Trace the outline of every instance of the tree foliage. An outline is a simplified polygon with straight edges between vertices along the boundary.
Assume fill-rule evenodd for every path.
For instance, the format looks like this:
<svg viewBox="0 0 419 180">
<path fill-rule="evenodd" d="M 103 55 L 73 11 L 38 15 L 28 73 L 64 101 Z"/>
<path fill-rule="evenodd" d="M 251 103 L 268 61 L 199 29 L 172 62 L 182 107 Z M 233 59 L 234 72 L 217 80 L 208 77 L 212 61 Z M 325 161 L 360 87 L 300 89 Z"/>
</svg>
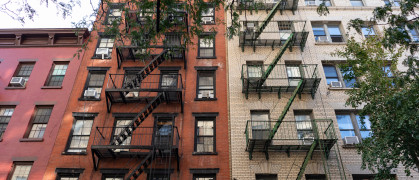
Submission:
<svg viewBox="0 0 419 180">
<path fill-rule="evenodd" d="M 419 164 L 419 87 L 418 77 L 419 73 L 418 50 L 418 44 L 412 35 L 410 30 L 419 28 L 418 15 L 414 8 L 418 7 L 418 0 L 401 1 L 400 9 L 388 5 L 376 8 L 373 12 L 373 18 L 367 21 L 359 19 L 351 20 L 348 29 L 354 29 L 360 33 L 361 27 L 372 26 L 368 22 L 374 22 L 385 25 L 384 34 L 371 36 L 359 42 L 354 37 L 350 37 L 345 48 L 339 50 L 333 54 L 347 59 L 347 64 L 342 65 L 346 80 L 351 80 L 357 78 L 354 88 L 346 92 L 349 96 L 346 103 L 355 108 L 361 108 L 360 116 L 368 115 L 373 133 L 371 137 L 364 139 L 358 150 L 362 156 L 362 168 L 367 168 L 377 173 L 376 179 L 391 178 L 392 169 L 396 168 L 400 165 L 404 166 L 406 175 L 410 175 L 413 168 L 418 172 Z"/>
</svg>

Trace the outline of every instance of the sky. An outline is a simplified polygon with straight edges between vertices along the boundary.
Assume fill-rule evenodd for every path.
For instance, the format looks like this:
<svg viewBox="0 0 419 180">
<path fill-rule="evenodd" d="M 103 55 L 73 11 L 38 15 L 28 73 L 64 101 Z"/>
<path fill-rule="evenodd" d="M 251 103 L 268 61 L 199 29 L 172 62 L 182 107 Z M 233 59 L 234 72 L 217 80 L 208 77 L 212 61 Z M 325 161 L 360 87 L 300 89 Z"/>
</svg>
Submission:
<svg viewBox="0 0 419 180">
<path fill-rule="evenodd" d="M 73 28 L 73 27 L 71 22 L 78 22 L 83 19 L 84 16 L 90 15 L 93 11 L 92 7 L 89 0 L 81 0 L 81 6 L 76 5 L 73 9 L 73 14 L 65 19 L 63 19 L 61 15 L 58 15 L 55 5 L 51 4 L 47 8 L 45 4 L 40 5 L 40 0 L 27 0 L 33 7 L 37 11 L 38 15 L 34 17 L 34 21 L 27 20 L 23 25 L 16 20 L 14 20 L 6 14 L 0 12 L 0 19 L 2 23 L 0 23 L 0 28 L 60 28 Z M 99 1 L 100 0 L 91 0 L 94 5 L 97 6 Z"/>
</svg>

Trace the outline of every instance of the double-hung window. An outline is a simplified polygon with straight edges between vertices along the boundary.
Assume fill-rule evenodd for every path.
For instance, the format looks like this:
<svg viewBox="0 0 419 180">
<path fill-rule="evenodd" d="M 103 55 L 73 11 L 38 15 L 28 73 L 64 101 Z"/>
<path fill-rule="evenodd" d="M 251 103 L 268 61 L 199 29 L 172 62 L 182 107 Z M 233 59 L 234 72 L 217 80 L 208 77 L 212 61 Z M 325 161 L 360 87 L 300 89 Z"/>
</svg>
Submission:
<svg viewBox="0 0 419 180">
<path fill-rule="evenodd" d="M 215 35 L 200 35 L 198 41 L 198 58 L 214 58 L 215 56 Z"/>
<path fill-rule="evenodd" d="M 21 78 L 24 80 L 23 83 L 24 84 L 16 83 L 11 83 L 10 82 L 9 87 L 16 87 L 16 86 L 20 87 L 24 87 L 26 84 L 33 69 L 35 64 L 34 62 L 30 62 L 26 63 L 19 63 L 18 67 L 13 77 L 15 79 L 20 77 Z"/>
<path fill-rule="evenodd" d="M 114 38 L 112 37 L 107 36 L 103 36 L 98 39 L 97 49 L 96 47 L 96 49 L 94 58 L 110 59 L 111 57 L 112 52 L 114 44 Z"/>
<path fill-rule="evenodd" d="M 14 111 L 14 107 L 0 107 L 0 139 L 2 139 L 2 137 L 12 116 Z"/>
<path fill-rule="evenodd" d="M 350 0 L 351 5 L 354 6 L 364 6 L 363 2 L 361 1 L 363 0 Z"/>
<path fill-rule="evenodd" d="M 118 5 L 110 5 L 107 15 L 106 22 L 108 24 L 113 24 L 115 22 L 117 24 L 121 23 L 120 22 L 121 17 L 122 13 L 122 7 Z"/>
<path fill-rule="evenodd" d="M 37 106 L 35 109 L 35 111 L 30 124 L 28 128 L 28 131 L 25 137 L 30 138 L 43 138 L 43 136 L 45 132 L 52 110 L 53 107 L 51 106 Z"/>
<path fill-rule="evenodd" d="M 104 82 L 106 75 L 107 70 L 102 70 L 90 69 L 89 72 L 85 85 L 85 87 L 81 97 L 81 100 L 96 100 L 100 99 L 101 94 L 104 83 Z"/>
<path fill-rule="evenodd" d="M 197 94 L 197 98 L 200 99 L 214 99 L 215 97 L 215 71 L 198 71 Z"/>
<path fill-rule="evenodd" d="M 361 29 L 362 31 L 362 33 L 366 39 L 367 38 L 370 36 L 374 36 L 376 35 L 373 27 L 362 27 Z"/>
<path fill-rule="evenodd" d="M 297 86 L 302 77 L 301 78 L 300 66 L 298 65 L 288 65 L 287 63 L 286 68 L 288 78 L 289 86 Z"/>
<path fill-rule="evenodd" d="M 312 23 L 313 34 L 314 34 L 316 42 L 327 42 L 331 43 L 340 42 L 344 42 L 344 39 L 340 29 L 339 24 L 332 24 L 334 23 L 326 24 Z"/>
<path fill-rule="evenodd" d="M 10 180 L 25 180 L 29 179 L 30 170 L 31 170 L 33 162 L 14 162 L 12 171 L 11 175 Z"/>
<path fill-rule="evenodd" d="M 352 112 L 337 112 L 336 115 L 337 120 L 340 132 L 342 139 L 346 137 L 354 137 L 354 136 L 358 137 L 358 140 L 366 138 L 371 136 L 372 133 L 371 128 L 371 124 L 369 120 L 369 116 L 365 116 L 362 123 L 360 116 Z"/>
<path fill-rule="evenodd" d="M 61 86 L 65 76 L 67 68 L 69 63 L 67 62 L 54 62 L 50 72 L 49 76 L 45 85 L 46 86 Z"/>
<path fill-rule="evenodd" d="M 296 112 L 295 118 L 297 131 L 298 138 L 300 139 L 303 145 L 308 145 L 313 143 L 314 139 L 314 134 L 313 132 L 311 118 L 309 113 L 300 113 Z"/>
<path fill-rule="evenodd" d="M 408 29 L 408 33 L 411 38 L 412 42 L 417 43 L 419 43 L 419 33 L 418 29 L 413 28 L 409 28 L 408 26 L 407 31 Z"/>
<path fill-rule="evenodd" d="M 72 130 L 69 137 L 66 152 L 69 153 L 86 153 L 86 148 L 87 148 L 90 135 L 93 124 L 94 117 L 90 116 L 86 117 L 82 116 L 75 116 L 73 125 Z"/>
<path fill-rule="evenodd" d="M 195 152 L 200 153 L 211 153 L 215 152 L 215 117 L 196 117 L 195 126 Z"/>
<path fill-rule="evenodd" d="M 251 113 L 251 138 L 254 139 L 267 139 L 271 128 L 271 125 L 269 119 L 269 111 L 265 111 L 264 110 L 260 111 L 253 111 L 249 112 Z"/>
<path fill-rule="evenodd" d="M 328 85 L 331 85 L 331 87 L 342 88 L 351 88 L 355 87 L 356 78 L 350 79 L 348 80 L 344 78 L 344 76 L 351 72 L 343 72 L 337 65 L 333 64 L 323 64 L 324 74 L 325 72 L 326 81 Z M 351 71 L 351 69 L 349 66 L 349 71 Z"/>
<path fill-rule="evenodd" d="M 204 10 L 202 10 L 201 16 L 202 24 L 206 25 L 207 24 L 215 24 L 215 10 L 214 6 L 210 5 L 212 4 L 207 4 L 207 8 Z"/>
</svg>

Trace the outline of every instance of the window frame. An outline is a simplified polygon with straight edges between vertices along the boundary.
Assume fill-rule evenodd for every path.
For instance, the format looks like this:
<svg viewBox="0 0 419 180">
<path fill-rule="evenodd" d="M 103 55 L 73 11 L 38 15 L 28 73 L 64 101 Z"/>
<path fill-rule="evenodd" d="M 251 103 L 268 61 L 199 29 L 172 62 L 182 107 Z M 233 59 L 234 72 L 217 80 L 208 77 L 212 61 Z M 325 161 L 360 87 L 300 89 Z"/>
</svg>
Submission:
<svg viewBox="0 0 419 180">
<path fill-rule="evenodd" d="M 112 20 L 112 22 L 119 18 L 120 19 L 122 20 L 122 15 L 123 11 L 122 9 L 123 5 L 119 3 L 112 3 L 114 4 L 109 4 L 106 15 L 105 20 L 104 19 L 103 24 L 107 25 L 111 25 L 112 23 L 109 22 L 109 21 L 111 17 L 115 19 Z M 119 16 L 115 16 L 111 15 L 111 10 L 114 10 L 112 9 L 116 9 L 120 10 L 121 15 Z M 122 23 L 119 21 L 117 21 L 118 26 L 120 24 Z"/>
<path fill-rule="evenodd" d="M 216 70 L 208 70 L 198 69 L 197 72 L 196 90 L 196 96 L 195 101 L 213 101 L 217 100 L 216 91 Z M 198 97 L 200 90 L 201 90 L 199 85 L 200 81 L 199 80 L 201 76 L 200 77 L 200 73 L 210 73 L 212 74 L 213 82 L 213 88 L 211 89 L 213 92 L 213 97 L 211 98 L 199 98 L 199 95 Z M 205 90 L 207 90 L 206 88 Z"/>
<path fill-rule="evenodd" d="M 364 0 L 350 0 L 351 6 L 354 7 L 364 7 L 365 5 L 366 4 L 362 1 Z M 354 6 L 356 5 L 352 4 L 353 1 L 359 2 L 357 1 L 361 2 L 362 5 L 358 6 L 359 5 Z"/>
<path fill-rule="evenodd" d="M 201 12 L 201 16 L 202 25 L 214 25 L 216 24 L 215 13 L 216 12 L 215 9 L 215 5 L 210 3 L 207 3 L 206 5 L 206 9 Z M 207 11 L 209 9 L 212 8 L 213 10 L 212 16 L 204 16 L 202 13 L 204 13 L 204 11 Z M 204 19 L 206 17 L 208 17 L 212 18 L 212 19 L 211 23 L 206 23 L 203 21 L 203 17 Z"/>
<path fill-rule="evenodd" d="M 31 165 L 31 169 L 29 171 L 27 176 L 29 180 L 29 177 L 33 167 L 33 163 L 35 162 L 31 161 L 14 161 L 13 164 L 13 166 L 7 178 L 7 180 L 11 180 L 13 177 L 17 166 L 24 165 Z"/>
<path fill-rule="evenodd" d="M 357 117 L 361 117 L 355 112 L 357 111 L 337 111 L 335 112 L 336 116 L 336 121 L 337 119 L 337 115 L 349 115 L 353 129 L 342 129 L 345 131 L 353 130 L 355 135 L 356 136 L 357 136 L 360 143 L 362 143 L 363 139 L 366 139 L 362 137 L 361 131 L 370 131 L 372 134 L 372 130 L 370 129 L 362 129 L 362 127 L 359 127 L 358 121 Z M 339 128 L 339 124 L 337 120 L 337 122 L 340 136 L 343 141 L 344 137 L 343 138 L 340 132 L 342 130 Z M 371 124 L 371 123 L 368 119 L 369 124 Z M 367 116 L 369 117 L 368 114 Z M 366 122 L 365 124 L 367 124 Z"/>
<path fill-rule="evenodd" d="M 193 155 L 208 155 L 217 154 L 216 147 L 216 116 L 195 116 L 194 135 L 194 150 Z M 201 137 L 212 137 L 213 139 L 213 151 L 211 152 L 198 152 L 197 150 L 198 142 L 198 138 Z M 212 121 L 213 123 L 213 134 L 212 136 L 204 135 L 202 136 L 198 135 L 198 121 Z"/>
<path fill-rule="evenodd" d="M 215 49 L 216 42 L 216 38 L 214 33 L 204 33 L 198 36 L 198 44 L 197 59 L 216 59 L 216 51 L 215 53 L 216 47 Z M 201 39 L 206 39 L 203 37 L 211 37 L 212 42 L 212 47 L 201 47 Z M 201 49 L 212 49 L 213 51 L 213 52 L 212 56 L 201 56 Z"/>
<path fill-rule="evenodd" d="M 105 84 L 107 71 L 110 68 L 93 67 L 95 68 L 88 68 L 88 75 L 87 75 L 84 87 L 80 97 L 79 100 L 86 101 L 100 101 L 101 99 L 102 93 L 104 88 L 103 88 Z M 85 90 L 88 90 L 91 77 L 92 74 L 103 74 L 104 76 L 104 77 L 99 98 L 88 98 L 84 97 L 84 94 Z M 94 86 L 91 88 L 99 88 L 99 86 Z"/>
<path fill-rule="evenodd" d="M 0 121 L 0 126 L 1 124 L 5 125 L 4 128 L 3 132 L 0 128 L 0 141 L 1 141 L 7 129 L 7 127 L 12 117 L 16 107 L 14 106 L 0 106 L 0 112 L 2 108 L 3 109 L 13 109 L 13 111 L 11 115 L 9 116 L 5 116 L 1 115 L 1 117 L 10 117 L 7 123 L 1 122 Z"/>
<path fill-rule="evenodd" d="M 46 81 L 44 85 L 44 87 L 59 87 L 61 88 L 64 81 L 65 76 L 69 67 L 70 63 L 69 61 L 54 61 L 52 64 L 49 74 Z M 53 75 L 56 65 L 67 65 L 67 69 L 66 67 L 65 71 L 64 75 Z M 59 85 L 51 85 L 50 86 L 51 80 L 53 77 L 54 76 L 63 76 L 63 77 Z"/>
<path fill-rule="evenodd" d="M 344 32 L 342 28 L 342 24 L 339 20 L 339 22 L 333 21 L 329 22 L 311 21 L 312 28 L 314 39 L 315 37 L 315 44 L 320 43 L 333 44 L 346 43 L 346 39 L 344 35 Z M 317 37 L 314 33 L 313 27 L 322 27 L 325 35 L 321 35 L 327 37 L 327 41 L 319 41 Z M 330 31 L 329 29 L 333 26 L 337 26 L 338 29 L 340 34 L 341 38 L 342 41 L 333 41 L 332 36 L 336 36 L 337 38 L 337 35 L 331 35 Z"/>
<path fill-rule="evenodd" d="M 54 105 L 37 105 L 37 107 L 36 105 L 33 113 L 32 113 L 30 122 L 24 135 L 24 138 L 31 139 L 43 139 L 43 135 L 45 134 L 46 130 L 49 120 L 50 120 Z M 49 113 L 48 120 L 44 123 L 34 122 L 37 115 L 39 109 L 50 109 L 50 115 Z M 34 137 L 29 137 L 31 132 L 32 132 L 32 129 L 35 124 L 45 124 L 45 128 L 44 131 L 42 135 L 42 137 L 32 138 Z"/>
<path fill-rule="evenodd" d="M 326 85 L 330 87 L 329 88 L 339 89 L 350 88 L 357 88 L 354 85 L 354 83 L 359 79 L 355 77 L 355 82 L 351 85 L 354 87 L 351 87 L 346 84 L 346 80 L 344 78 L 344 74 L 340 68 L 339 69 L 339 64 L 345 63 L 343 62 L 341 63 L 322 63 L 323 68 L 323 72 L 325 76 L 326 81 Z M 341 82 L 342 86 L 343 87 L 337 88 L 339 87 L 331 87 L 330 84 L 327 84 L 327 77 L 324 69 L 325 66 L 330 67 L 334 67 L 334 68 L 336 72 L 338 81 Z M 329 77 L 332 78 L 334 77 Z"/>
<path fill-rule="evenodd" d="M 92 116 L 90 116 L 86 114 L 87 115 L 77 116 L 73 115 L 73 121 L 72 128 L 70 132 L 68 137 L 66 146 L 64 152 L 61 154 L 68 155 L 87 155 L 87 150 L 89 146 L 90 137 L 91 135 L 94 124 L 94 120 L 97 114 Z M 87 145 L 84 151 L 82 149 L 81 152 L 69 152 L 68 150 L 72 149 L 71 147 L 70 149 L 72 138 L 73 140 L 74 135 L 73 135 L 75 128 L 75 126 L 78 120 L 91 120 L 92 122 L 92 127 L 90 128 L 90 132 L 88 136 L 89 137 L 87 141 Z M 88 135 L 77 135 L 80 136 L 86 136 Z M 77 148 L 80 149 L 82 148 Z"/>
<path fill-rule="evenodd" d="M 96 46 L 93 56 L 91 59 L 102 59 L 102 56 L 98 54 L 96 54 L 97 47 L 98 48 L 108 48 L 109 55 L 108 57 L 104 57 L 104 59 L 112 59 L 113 48 L 115 47 L 115 38 L 114 36 L 106 35 L 100 35 L 99 33 L 99 36 Z M 101 41 L 103 38 L 107 38 L 109 42 L 109 39 L 113 39 L 114 42 L 113 43 L 112 48 L 108 47 L 100 47 Z M 108 41 L 107 43 L 109 43 Z"/>
<path fill-rule="evenodd" d="M 15 71 L 12 77 L 12 78 L 15 77 L 23 77 L 25 79 L 25 83 L 23 87 L 16 87 L 18 88 L 25 88 L 26 86 L 26 84 L 29 80 L 31 74 L 34 68 L 36 62 L 34 61 L 31 61 L 27 62 L 19 62 L 18 66 L 17 66 Z M 29 75 L 19 75 L 20 71 L 22 70 L 22 66 L 24 66 L 25 65 L 32 65 L 32 69 L 30 71 Z M 17 88 L 14 86 L 12 86 L 9 80 L 8 87 Z"/>
</svg>

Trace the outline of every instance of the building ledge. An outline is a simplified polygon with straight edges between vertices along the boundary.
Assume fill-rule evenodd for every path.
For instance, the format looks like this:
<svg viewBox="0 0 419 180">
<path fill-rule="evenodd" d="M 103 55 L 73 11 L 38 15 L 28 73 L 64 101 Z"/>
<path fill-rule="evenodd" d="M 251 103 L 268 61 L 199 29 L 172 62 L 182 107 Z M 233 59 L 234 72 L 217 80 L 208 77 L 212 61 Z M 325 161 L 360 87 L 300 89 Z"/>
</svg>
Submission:
<svg viewBox="0 0 419 180">
<path fill-rule="evenodd" d="M 85 152 L 67 152 L 65 151 L 60 154 L 65 155 L 87 155 L 87 154 L 86 150 Z"/>
<path fill-rule="evenodd" d="M 6 90 L 15 89 L 25 89 L 26 87 L 27 86 L 23 87 L 5 87 Z"/>
<path fill-rule="evenodd" d="M 44 141 L 43 138 L 23 138 L 18 140 L 21 142 L 43 142 Z"/>
<path fill-rule="evenodd" d="M 334 45 L 332 46 L 337 45 L 345 45 L 348 43 L 344 42 L 315 42 L 315 45 Z"/>
<path fill-rule="evenodd" d="M 62 86 L 42 86 L 41 89 L 62 89 Z"/>
<path fill-rule="evenodd" d="M 217 101 L 217 98 L 196 98 L 193 100 L 198 101 Z"/>
<path fill-rule="evenodd" d="M 192 155 L 218 155 L 218 153 L 216 152 L 193 152 Z"/>
</svg>

